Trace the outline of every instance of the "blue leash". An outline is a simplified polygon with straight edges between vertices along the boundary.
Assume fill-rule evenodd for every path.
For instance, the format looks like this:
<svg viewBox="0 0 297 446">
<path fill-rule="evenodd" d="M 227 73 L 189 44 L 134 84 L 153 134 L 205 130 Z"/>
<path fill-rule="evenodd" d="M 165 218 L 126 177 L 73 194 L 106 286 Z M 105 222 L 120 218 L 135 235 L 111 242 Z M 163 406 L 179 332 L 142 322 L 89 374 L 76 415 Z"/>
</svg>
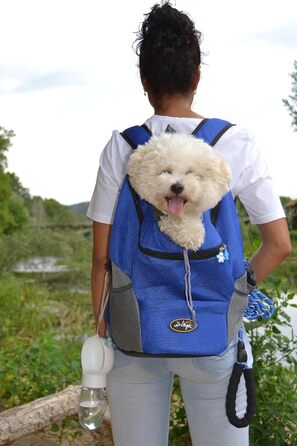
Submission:
<svg viewBox="0 0 297 446">
<path fill-rule="evenodd" d="M 249 300 L 247 309 L 244 312 L 244 317 L 249 320 L 254 320 L 258 318 L 263 318 L 268 319 L 272 317 L 274 313 L 274 305 L 272 301 L 263 293 L 256 288 L 249 294 Z"/>
<path fill-rule="evenodd" d="M 245 258 L 245 267 L 247 274 L 247 278 L 248 284 L 252 287 L 252 291 L 249 293 L 249 297 L 248 306 L 244 312 L 244 317 L 249 320 L 262 319 L 268 319 L 272 317 L 274 313 L 274 305 L 272 301 L 266 295 L 256 288 L 256 284 L 255 275 L 251 268 L 249 261 Z"/>
</svg>

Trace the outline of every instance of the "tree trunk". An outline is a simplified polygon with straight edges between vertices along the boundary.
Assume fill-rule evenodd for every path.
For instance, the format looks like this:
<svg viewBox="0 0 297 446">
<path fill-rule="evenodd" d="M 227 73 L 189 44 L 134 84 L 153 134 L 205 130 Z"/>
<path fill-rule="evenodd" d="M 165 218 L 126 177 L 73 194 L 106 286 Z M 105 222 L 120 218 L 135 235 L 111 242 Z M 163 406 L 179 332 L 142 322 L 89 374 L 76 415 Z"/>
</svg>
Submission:
<svg viewBox="0 0 297 446">
<path fill-rule="evenodd" d="M 68 386 L 61 392 L 38 399 L 32 402 L 6 410 L 0 414 L 0 445 L 4 445 L 9 442 L 15 440 L 24 436 L 42 429 L 52 423 L 77 414 L 81 386 Z M 109 416 L 107 413 L 104 420 L 109 421 Z"/>
</svg>

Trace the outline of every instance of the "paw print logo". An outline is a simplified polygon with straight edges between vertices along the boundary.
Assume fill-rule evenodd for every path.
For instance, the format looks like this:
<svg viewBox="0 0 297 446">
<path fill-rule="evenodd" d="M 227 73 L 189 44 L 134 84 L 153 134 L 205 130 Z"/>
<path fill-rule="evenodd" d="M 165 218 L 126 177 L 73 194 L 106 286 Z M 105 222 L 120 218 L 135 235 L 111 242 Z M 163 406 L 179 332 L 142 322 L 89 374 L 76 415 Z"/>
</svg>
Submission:
<svg viewBox="0 0 297 446">
<path fill-rule="evenodd" d="M 219 253 L 216 256 L 218 263 L 223 263 L 226 261 L 224 260 L 229 260 L 229 253 L 225 246 L 221 248 Z"/>
<path fill-rule="evenodd" d="M 216 257 L 219 263 L 223 263 L 225 260 L 225 256 L 223 251 L 220 251 L 219 254 L 218 253 Z"/>
</svg>

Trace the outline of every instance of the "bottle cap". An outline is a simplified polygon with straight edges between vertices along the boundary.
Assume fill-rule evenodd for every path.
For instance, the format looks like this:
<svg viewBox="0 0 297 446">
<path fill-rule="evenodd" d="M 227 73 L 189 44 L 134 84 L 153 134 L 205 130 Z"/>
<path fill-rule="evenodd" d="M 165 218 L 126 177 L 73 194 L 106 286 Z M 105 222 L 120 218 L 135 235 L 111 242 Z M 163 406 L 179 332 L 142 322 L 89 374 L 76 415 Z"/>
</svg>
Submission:
<svg viewBox="0 0 297 446">
<path fill-rule="evenodd" d="M 107 375 L 91 374 L 84 374 L 83 372 L 82 379 L 82 387 L 93 388 L 102 388 L 106 387 Z"/>
<path fill-rule="evenodd" d="M 97 335 L 89 338 L 84 342 L 81 353 L 81 359 L 83 375 L 82 378 L 82 386 L 90 388 L 101 388 L 106 387 L 106 377 L 110 370 L 112 369 L 114 357 L 114 352 L 112 346 L 108 345 L 105 338 L 102 338 Z"/>
</svg>

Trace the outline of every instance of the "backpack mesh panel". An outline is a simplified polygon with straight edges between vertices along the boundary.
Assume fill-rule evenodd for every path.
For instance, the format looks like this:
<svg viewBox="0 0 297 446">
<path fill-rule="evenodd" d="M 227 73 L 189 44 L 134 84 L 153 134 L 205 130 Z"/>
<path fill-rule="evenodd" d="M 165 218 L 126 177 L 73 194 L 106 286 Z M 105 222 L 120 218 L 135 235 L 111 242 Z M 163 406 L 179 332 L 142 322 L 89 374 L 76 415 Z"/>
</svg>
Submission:
<svg viewBox="0 0 297 446">
<path fill-rule="evenodd" d="M 243 311 L 247 308 L 248 304 L 248 297 L 247 274 L 245 273 L 235 281 L 235 289 L 231 299 L 228 311 L 228 344 L 232 343 L 233 341 L 237 339 L 239 329 L 240 329 L 243 323 Z"/>
<path fill-rule="evenodd" d="M 109 312 L 110 322 L 110 333 L 113 340 L 117 347 L 120 349 L 131 351 L 142 352 L 140 322 L 140 318 L 138 304 L 131 285 L 125 287 L 116 289 L 112 288 L 110 292 Z"/>
</svg>

